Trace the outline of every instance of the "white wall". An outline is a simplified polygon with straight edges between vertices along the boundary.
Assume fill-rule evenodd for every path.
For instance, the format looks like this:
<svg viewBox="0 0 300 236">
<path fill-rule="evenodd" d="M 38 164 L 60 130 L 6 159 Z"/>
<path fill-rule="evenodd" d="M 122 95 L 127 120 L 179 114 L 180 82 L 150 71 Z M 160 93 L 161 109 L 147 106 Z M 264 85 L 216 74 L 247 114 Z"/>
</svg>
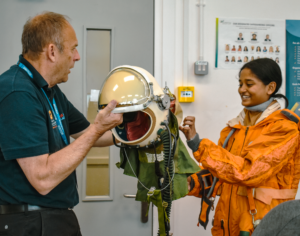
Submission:
<svg viewBox="0 0 300 236">
<path fill-rule="evenodd" d="M 300 0 L 288 0 L 284 1 L 274 0 L 253 0 L 249 1 L 241 0 L 206 0 L 206 5 L 204 13 L 205 19 L 204 48 L 204 59 L 209 62 L 209 74 L 205 76 L 195 76 L 193 69 L 194 62 L 199 59 L 199 8 L 195 5 L 199 3 L 199 0 L 156 0 L 155 13 L 155 77 L 163 86 L 166 80 L 171 90 L 177 93 L 176 88 L 182 85 L 183 81 L 187 81 L 186 85 L 195 86 L 195 103 L 181 104 L 184 112 L 184 116 L 191 115 L 195 116 L 197 121 L 196 128 L 201 138 L 208 138 L 215 142 L 218 140 L 220 131 L 226 124 L 228 120 L 238 115 L 242 108 L 237 90 L 238 89 L 237 70 L 223 70 L 214 68 L 215 52 L 215 22 L 216 17 L 238 17 L 268 19 L 300 19 L 299 9 L 300 5 Z M 198 215 L 200 211 L 200 199 L 192 197 L 187 197 L 173 202 L 171 230 L 174 236 L 205 235 L 210 235 L 211 220 L 206 231 L 201 227 L 196 227 Z M 154 235 L 156 235 L 157 220 L 155 217 L 154 222 Z M 215 212 L 211 212 L 211 219 L 212 217 Z M 299 193 L 296 198 L 300 198 Z M 185 40 L 189 43 L 184 44 Z M 183 57 L 187 58 L 186 62 Z"/>
</svg>

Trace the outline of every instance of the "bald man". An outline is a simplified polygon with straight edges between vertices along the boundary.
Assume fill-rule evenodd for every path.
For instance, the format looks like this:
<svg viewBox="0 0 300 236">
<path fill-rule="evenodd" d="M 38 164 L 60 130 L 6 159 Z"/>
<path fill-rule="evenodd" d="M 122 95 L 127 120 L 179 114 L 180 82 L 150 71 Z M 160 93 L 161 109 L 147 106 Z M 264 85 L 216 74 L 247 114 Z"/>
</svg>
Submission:
<svg viewBox="0 0 300 236">
<path fill-rule="evenodd" d="M 12 235 L 16 236 L 25 235 L 35 236 L 46 235 L 56 236 L 75 235 L 81 235 L 77 219 L 72 209 L 79 202 L 75 169 L 82 161 L 92 147 L 100 147 L 113 145 L 112 135 L 109 130 L 122 122 L 122 115 L 110 113 L 116 105 L 115 101 L 110 102 L 106 108 L 98 113 L 92 125 L 68 100 L 57 85 L 68 81 L 68 76 L 76 61 L 80 61 L 80 56 L 76 48 L 78 44 L 75 32 L 65 16 L 51 12 L 46 12 L 28 20 L 24 26 L 22 37 L 22 53 L 19 57 L 18 63 L 5 72 L 0 77 L 0 201 L 0 235 Z M 77 140 L 70 144 L 70 136 Z"/>
</svg>

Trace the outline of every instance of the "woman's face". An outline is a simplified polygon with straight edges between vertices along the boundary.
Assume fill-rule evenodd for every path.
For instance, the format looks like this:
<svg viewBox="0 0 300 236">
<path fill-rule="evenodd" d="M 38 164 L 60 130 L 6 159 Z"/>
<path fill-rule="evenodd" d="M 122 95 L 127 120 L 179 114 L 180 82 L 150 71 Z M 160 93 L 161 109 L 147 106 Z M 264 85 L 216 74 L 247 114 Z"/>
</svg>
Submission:
<svg viewBox="0 0 300 236">
<path fill-rule="evenodd" d="M 269 85 L 264 85 L 262 81 L 255 76 L 251 71 L 250 69 L 246 68 L 241 71 L 241 72 L 239 80 L 239 87 L 238 91 L 241 97 L 242 101 L 242 105 L 248 107 L 254 106 L 265 102 L 269 100 L 271 93 L 272 95 L 272 90 L 269 89 Z"/>
</svg>

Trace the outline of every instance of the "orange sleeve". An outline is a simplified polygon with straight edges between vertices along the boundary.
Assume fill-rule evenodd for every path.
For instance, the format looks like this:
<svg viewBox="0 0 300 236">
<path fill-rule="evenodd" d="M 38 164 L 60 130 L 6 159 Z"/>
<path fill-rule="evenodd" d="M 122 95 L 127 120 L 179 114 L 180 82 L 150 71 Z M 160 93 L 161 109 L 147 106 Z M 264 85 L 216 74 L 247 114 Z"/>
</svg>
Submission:
<svg viewBox="0 0 300 236">
<path fill-rule="evenodd" d="M 280 120 L 280 121 L 272 123 L 265 127 L 258 136 L 249 145 L 244 148 L 240 156 L 234 155 L 211 141 L 207 139 L 203 139 L 200 144 L 198 150 L 194 152 L 194 156 L 198 162 L 201 162 L 204 168 L 209 170 L 215 176 L 224 181 L 229 183 L 256 187 L 257 186 L 271 176 L 279 172 L 283 166 L 287 164 L 288 160 L 293 157 L 297 149 L 299 149 L 299 131 L 296 123 L 285 120 Z"/>
</svg>

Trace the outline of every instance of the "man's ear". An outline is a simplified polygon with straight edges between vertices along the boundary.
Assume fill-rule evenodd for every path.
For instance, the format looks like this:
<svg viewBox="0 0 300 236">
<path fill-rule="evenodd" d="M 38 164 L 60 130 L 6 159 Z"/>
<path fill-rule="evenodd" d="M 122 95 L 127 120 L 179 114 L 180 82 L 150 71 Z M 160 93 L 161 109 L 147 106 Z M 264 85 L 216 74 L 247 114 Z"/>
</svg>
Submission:
<svg viewBox="0 0 300 236">
<path fill-rule="evenodd" d="M 51 62 L 55 62 L 56 60 L 56 56 L 57 58 L 58 51 L 57 47 L 53 44 L 49 44 L 46 49 L 46 53 L 47 57 Z"/>
<path fill-rule="evenodd" d="M 277 83 L 273 81 L 268 84 L 267 93 L 269 95 L 273 94 L 276 89 L 277 84 L 275 84 Z"/>
</svg>

